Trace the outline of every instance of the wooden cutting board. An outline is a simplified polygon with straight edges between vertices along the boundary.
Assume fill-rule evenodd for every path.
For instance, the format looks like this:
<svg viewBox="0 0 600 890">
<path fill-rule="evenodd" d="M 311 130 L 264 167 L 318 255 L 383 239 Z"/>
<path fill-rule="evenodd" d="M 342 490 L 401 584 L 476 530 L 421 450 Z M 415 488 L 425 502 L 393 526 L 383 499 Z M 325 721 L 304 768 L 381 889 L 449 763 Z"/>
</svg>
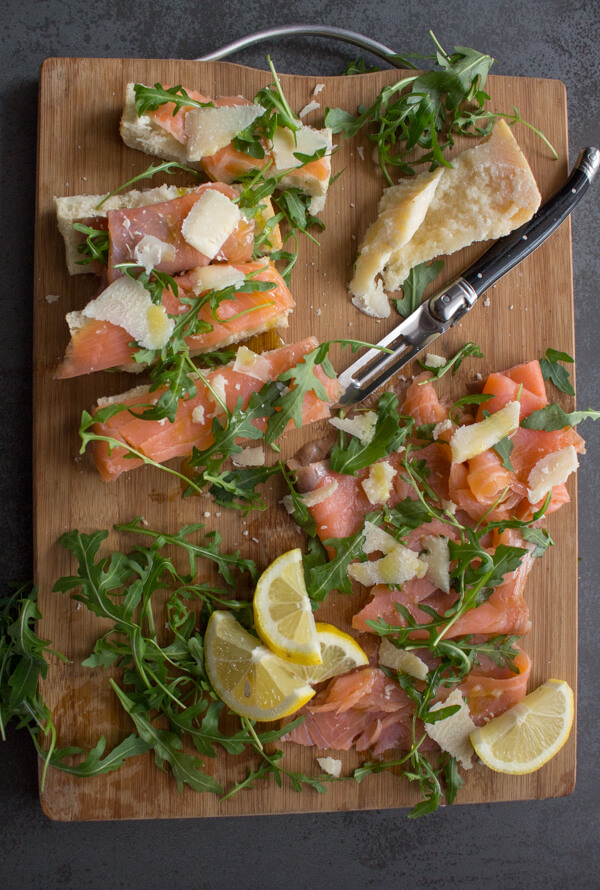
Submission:
<svg viewBox="0 0 600 890">
<path fill-rule="evenodd" d="M 59 745 L 93 746 L 103 733 L 112 746 L 133 730 L 108 685 L 108 673 L 80 667 L 106 625 L 64 595 L 50 592 L 56 579 L 75 570 L 69 555 L 57 542 L 63 532 L 73 529 L 89 532 L 144 515 L 152 528 L 173 532 L 187 522 L 204 521 L 208 530 L 219 527 L 227 550 L 238 546 L 263 569 L 277 553 L 304 542 L 278 501 L 283 492 L 273 491 L 267 512 L 215 517 L 215 507 L 205 499 L 182 500 L 177 483 L 149 467 L 136 470 L 107 485 L 101 481 L 88 456 L 79 457 L 78 427 L 82 409 L 91 407 L 99 396 L 119 393 L 133 385 L 128 375 L 103 373 L 68 381 L 53 380 L 53 372 L 68 341 L 64 313 L 81 308 L 95 294 L 94 276 L 69 277 L 65 269 L 63 245 L 55 225 L 52 196 L 107 192 L 146 168 L 151 159 L 121 144 L 118 127 L 124 85 L 127 81 L 181 83 L 211 94 L 252 96 L 271 79 L 267 73 L 227 63 L 96 59 L 48 59 L 42 67 L 40 83 L 38 174 L 35 248 L 34 393 L 35 570 L 43 619 L 38 632 L 71 659 L 66 666 L 54 659 L 41 689 L 57 724 Z M 41 799 L 47 816 L 59 820 L 183 817 L 403 807 L 417 802 L 417 791 L 391 773 L 370 776 L 358 786 L 353 780 L 332 785 L 325 795 L 262 784 L 223 803 L 210 794 L 178 793 L 173 778 L 157 769 L 150 754 L 130 760 L 120 771 L 88 780 L 50 770 Z M 476 376 L 542 355 L 548 346 L 574 353 L 574 334 L 570 226 L 568 220 L 538 251 L 491 290 L 489 305 L 480 304 L 436 346 L 448 356 L 470 339 L 479 343 L 487 358 L 466 361 L 454 381 L 441 381 L 440 391 L 461 395 Z M 352 307 L 345 287 L 359 242 L 374 215 L 384 182 L 371 158 L 372 145 L 363 134 L 349 143 L 339 136 L 333 171 L 344 171 L 332 188 L 323 217 L 327 227 L 317 247 L 305 239 L 291 285 L 297 305 L 284 339 L 289 343 L 314 333 L 320 340 L 347 336 L 375 342 L 397 323 L 396 315 L 379 323 Z M 534 628 L 524 644 L 534 660 L 530 689 L 549 677 L 564 678 L 575 688 L 577 673 L 577 517 L 575 491 L 570 484 L 572 503 L 548 520 L 556 544 L 535 566 L 526 589 Z M 493 77 L 488 82 L 492 108 L 501 112 L 516 105 L 525 119 L 542 128 L 560 154 L 557 162 L 531 130 L 519 125 L 514 132 L 530 163 L 545 199 L 566 177 L 568 165 L 566 97 L 563 83 L 551 80 Z M 520 778 L 498 775 L 478 765 L 469 774 L 458 799 L 462 803 L 561 796 L 572 791 L 575 779 L 576 731 L 558 756 L 538 773 Z M 394 70 L 358 76 L 322 78 L 321 107 L 305 120 L 319 126 L 325 106 L 339 106 L 354 112 L 358 104 L 369 105 L 381 87 L 402 76 Z M 300 109 L 311 100 L 318 77 L 283 76 L 282 85 L 293 108 Z M 330 597 L 318 616 L 347 628 L 360 599 Z M 207 766 L 226 785 L 243 776 L 254 759 L 223 757 Z M 315 750 L 286 745 L 291 768 L 316 774 Z M 467 266 L 484 249 L 478 245 L 450 258 L 444 272 L 446 280 Z M 291 456 L 300 443 L 320 434 L 316 427 L 286 436 L 283 456 Z M 353 753 L 342 753 L 345 775 L 359 762 Z M 111 533 L 109 544 L 126 549 L 134 543 Z M 340 371 L 351 361 L 348 354 L 334 358 Z M 473 144 L 464 139 L 457 150 Z"/>
</svg>

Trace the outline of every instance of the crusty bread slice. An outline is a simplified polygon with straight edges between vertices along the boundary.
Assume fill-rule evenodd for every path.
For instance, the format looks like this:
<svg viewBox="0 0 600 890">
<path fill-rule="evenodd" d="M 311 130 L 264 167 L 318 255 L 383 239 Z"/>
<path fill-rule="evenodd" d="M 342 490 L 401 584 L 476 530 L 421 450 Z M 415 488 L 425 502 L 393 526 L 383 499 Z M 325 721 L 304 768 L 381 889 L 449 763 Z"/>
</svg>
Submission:
<svg viewBox="0 0 600 890">
<path fill-rule="evenodd" d="M 135 106 L 134 82 L 126 84 L 122 116 L 120 123 L 120 133 L 124 142 L 128 147 L 139 150 L 166 160 L 172 160 L 199 170 L 203 169 L 200 162 L 189 162 L 187 146 L 174 138 L 172 134 L 154 122 L 149 115 L 138 116 Z"/>
<path fill-rule="evenodd" d="M 90 273 L 90 266 L 77 263 L 80 258 L 77 248 L 81 240 L 80 234 L 73 229 L 73 223 L 78 220 L 107 216 L 107 210 L 139 207 L 171 200 L 195 189 L 178 187 L 173 185 L 162 185 L 154 188 L 141 190 L 132 190 L 110 196 L 98 210 L 97 206 L 107 195 L 81 195 L 61 197 L 54 197 L 58 228 L 65 242 L 66 260 L 68 270 L 71 275 Z"/>
<path fill-rule="evenodd" d="M 441 255 L 451 254 L 474 242 L 500 238 L 529 220 L 538 209 L 541 199 L 533 174 L 510 129 L 504 120 L 500 119 L 496 123 L 489 137 L 485 141 L 453 158 L 451 168 L 445 168 L 421 226 L 417 229 L 410 241 L 393 252 L 383 276 L 386 289 L 394 292 L 403 284 L 412 267 Z M 403 183 L 393 188 L 400 189 L 410 187 L 410 183 Z"/>
</svg>

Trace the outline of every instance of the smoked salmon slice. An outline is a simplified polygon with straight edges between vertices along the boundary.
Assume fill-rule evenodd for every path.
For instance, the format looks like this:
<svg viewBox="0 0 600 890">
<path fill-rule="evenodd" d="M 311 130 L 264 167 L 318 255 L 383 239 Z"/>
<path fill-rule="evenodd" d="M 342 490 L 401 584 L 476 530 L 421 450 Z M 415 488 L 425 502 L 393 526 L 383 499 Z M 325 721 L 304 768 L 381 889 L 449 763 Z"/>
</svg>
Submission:
<svg viewBox="0 0 600 890">
<path fill-rule="evenodd" d="M 205 255 L 186 241 L 182 231 L 184 223 L 190 212 L 207 191 L 216 190 L 231 200 L 238 198 L 238 191 L 230 186 L 222 183 L 208 183 L 200 186 L 192 192 L 166 202 L 137 208 L 109 210 L 107 214 L 109 239 L 109 249 L 107 275 L 109 282 L 124 274 L 117 266 L 122 263 L 131 262 L 136 246 L 144 236 L 152 236 L 161 242 L 175 248 L 174 257 L 158 261 L 155 268 L 172 276 L 195 267 L 207 265 L 213 260 L 217 262 L 242 263 L 252 260 L 254 244 L 254 220 L 248 220 L 242 215 L 238 225 L 213 258 Z"/>
<path fill-rule="evenodd" d="M 98 422 L 93 425 L 93 431 L 98 435 L 108 436 L 123 442 L 125 447 L 116 447 L 110 450 L 107 442 L 93 442 L 93 456 L 98 470 L 105 481 L 115 480 L 121 473 L 141 465 L 142 459 L 127 457 L 127 446 L 139 451 L 152 460 L 162 463 L 176 457 L 190 457 L 194 448 L 205 449 L 214 441 L 212 429 L 213 418 L 223 412 L 207 386 L 202 384 L 202 374 L 198 379 L 197 395 L 179 403 L 174 422 L 170 423 L 167 419 L 156 421 L 140 419 L 128 411 L 117 413 L 103 423 Z M 240 398 L 243 408 L 247 407 L 250 397 L 264 386 L 264 380 L 235 369 L 234 364 L 206 372 L 203 376 L 213 389 L 221 393 L 228 410 L 232 411 Z M 267 367 L 269 379 L 274 381 L 285 371 L 294 367 L 318 346 L 318 340 L 311 338 L 260 355 Z M 306 393 L 303 404 L 303 419 L 304 425 L 329 416 L 329 404 L 336 401 L 342 391 L 336 379 L 328 378 L 317 365 L 314 372 L 327 391 L 329 402 L 322 401 L 312 390 Z M 150 392 L 149 387 L 141 386 L 121 395 L 100 400 L 94 412 L 108 404 L 120 403 L 139 412 L 145 406 L 156 404 L 161 394 L 161 389 Z M 264 429 L 267 425 L 256 422 L 257 427 Z"/>
<path fill-rule="evenodd" d="M 236 270 L 250 281 L 271 282 L 274 288 L 266 291 L 236 292 L 233 298 L 221 301 L 213 314 L 210 303 L 206 302 L 197 314 L 199 321 L 204 323 L 205 331 L 184 339 L 192 355 L 219 349 L 245 338 L 278 327 L 287 327 L 288 315 L 295 305 L 290 291 L 272 262 L 257 261 L 253 263 L 222 265 L 223 269 Z M 132 336 L 121 326 L 104 321 L 84 317 L 80 311 L 66 316 L 72 333 L 63 361 L 55 373 L 56 378 L 69 378 L 97 371 L 120 367 L 126 370 L 137 371 L 144 367 L 133 360 L 139 348 L 132 340 Z M 197 291 L 193 273 L 177 277 L 178 297 L 169 289 L 163 292 L 162 305 L 169 314 L 176 317 L 188 311 L 193 302 L 200 299 L 206 291 Z"/>
</svg>

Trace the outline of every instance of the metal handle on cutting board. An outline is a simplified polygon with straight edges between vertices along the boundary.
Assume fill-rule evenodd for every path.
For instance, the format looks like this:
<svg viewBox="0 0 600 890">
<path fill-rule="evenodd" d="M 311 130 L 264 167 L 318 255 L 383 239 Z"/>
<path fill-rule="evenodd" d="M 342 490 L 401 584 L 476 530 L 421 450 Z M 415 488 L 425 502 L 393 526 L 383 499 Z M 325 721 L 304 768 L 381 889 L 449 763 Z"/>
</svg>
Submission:
<svg viewBox="0 0 600 890">
<path fill-rule="evenodd" d="M 298 25 L 290 25 L 266 29 L 241 38 L 195 60 L 200 61 L 211 61 L 221 59 L 261 42 L 281 37 L 296 36 L 317 36 L 328 37 L 355 45 L 372 53 L 397 68 L 402 68 L 406 65 L 395 59 L 395 54 L 393 50 L 374 40 L 356 32 L 332 26 Z"/>
</svg>

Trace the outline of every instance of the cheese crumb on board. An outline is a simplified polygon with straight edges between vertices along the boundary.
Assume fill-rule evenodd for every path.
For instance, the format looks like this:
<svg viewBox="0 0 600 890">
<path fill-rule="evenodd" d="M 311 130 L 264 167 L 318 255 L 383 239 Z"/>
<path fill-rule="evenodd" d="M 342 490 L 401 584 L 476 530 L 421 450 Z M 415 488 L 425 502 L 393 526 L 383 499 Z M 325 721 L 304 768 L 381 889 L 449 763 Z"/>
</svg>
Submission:
<svg viewBox="0 0 600 890">
<path fill-rule="evenodd" d="M 190 108 L 187 112 L 185 118 L 185 129 L 187 137 L 186 147 L 188 160 L 192 162 L 200 161 L 204 157 L 209 157 L 226 146 L 243 130 L 252 124 L 265 110 L 262 106 L 255 104 L 244 104 L 240 105 L 199 108 Z"/>
<path fill-rule="evenodd" d="M 536 504 L 543 499 L 554 486 L 565 482 L 572 472 L 576 471 L 579 465 L 576 451 L 573 446 L 569 446 L 559 451 L 545 456 L 536 463 L 529 473 L 527 497 L 531 504 Z"/>
<path fill-rule="evenodd" d="M 316 100 L 312 100 L 304 106 L 298 114 L 298 117 L 301 119 L 313 111 L 317 110 L 321 107 L 319 102 L 315 101 Z"/>
<path fill-rule="evenodd" d="M 419 680 L 426 680 L 427 674 L 429 669 L 427 665 L 420 657 L 409 651 L 398 648 L 391 642 L 387 639 L 383 638 L 380 644 L 378 654 L 378 661 L 380 665 L 391 668 L 393 670 L 401 671 L 410 675 Z"/>
<path fill-rule="evenodd" d="M 374 438 L 377 419 L 377 414 L 373 411 L 367 411 L 352 418 L 339 418 L 335 417 L 329 418 L 329 423 L 337 429 L 345 432 L 358 438 L 363 446 L 368 445 Z"/>
<path fill-rule="evenodd" d="M 487 451 L 503 439 L 513 434 L 519 428 L 520 408 L 520 403 L 514 400 L 495 413 L 474 424 L 459 427 L 455 432 L 450 441 L 453 462 L 461 463 Z"/>
<path fill-rule="evenodd" d="M 174 327 L 174 320 L 169 318 L 163 307 L 153 303 L 149 293 L 141 283 L 128 277 L 121 277 L 114 281 L 96 298 L 88 303 L 81 312 L 81 318 L 105 321 L 125 329 L 136 342 L 145 349 L 159 349 L 168 342 Z"/>
<path fill-rule="evenodd" d="M 265 455 L 263 447 L 259 445 L 255 447 L 249 447 L 243 448 L 241 452 L 233 455 L 232 460 L 233 465 L 237 467 L 253 467 L 264 466 L 265 462 Z"/>
<path fill-rule="evenodd" d="M 317 762 L 322 770 L 326 773 L 337 778 L 341 775 L 342 765 L 342 761 L 331 757 L 318 757 Z"/>
<path fill-rule="evenodd" d="M 213 259 L 217 254 L 225 242 L 237 227 L 241 218 L 241 213 L 238 206 L 216 189 L 209 189 L 203 193 L 199 200 L 192 207 L 182 225 L 181 232 L 185 241 L 209 259 Z"/>
<path fill-rule="evenodd" d="M 371 466 L 368 476 L 361 483 L 363 489 L 370 503 L 374 505 L 386 503 L 390 496 L 392 488 L 393 479 L 397 474 L 397 472 L 388 461 L 383 460 Z"/>
<path fill-rule="evenodd" d="M 466 769 L 470 769 L 472 765 L 472 757 L 474 753 L 469 737 L 476 727 L 470 715 L 468 705 L 459 689 L 454 689 L 445 701 L 436 703 L 429 710 L 434 711 L 456 705 L 460 705 L 460 710 L 453 714 L 435 723 L 424 723 L 425 730 L 429 736 L 445 751 L 455 758 Z"/>
<path fill-rule="evenodd" d="M 444 357 L 431 353 L 427 353 L 424 359 L 424 364 L 428 366 L 428 367 L 437 368 L 444 366 L 448 360 Z"/>
</svg>

